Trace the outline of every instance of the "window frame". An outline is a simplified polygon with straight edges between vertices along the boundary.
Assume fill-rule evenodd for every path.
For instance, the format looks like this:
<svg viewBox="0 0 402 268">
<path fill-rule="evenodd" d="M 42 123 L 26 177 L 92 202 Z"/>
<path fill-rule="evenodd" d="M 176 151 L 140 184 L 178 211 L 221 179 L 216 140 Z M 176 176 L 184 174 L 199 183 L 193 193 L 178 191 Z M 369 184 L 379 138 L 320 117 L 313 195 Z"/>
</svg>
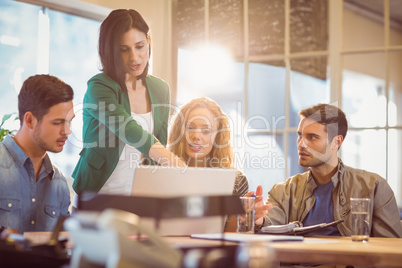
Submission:
<svg viewBox="0 0 402 268">
<path fill-rule="evenodd" d="M 385 180 L 389 177 L 388 162 L 388 134 L 390 129 L 401 130 L 402 126 L 389 126 L 388 121 L 389 81 L 389 58 L 391 52 L 402 51 L 402 46 L 391 46 L 389 43 L 391 19 L 390 18 L 390 0 L 384 0 L 384 25 L 384 46 L 356 49 L 343 49 L 343 14 L 344 8 L 352 9 L 354 7 L 343 0 L 335 1 L 328 0 L 328 50 L 311 52 L 293 53 L 290 52 L 290 0 L 284 0 L 285 6 L 285 31 L 284 54 L 250 56 L 248 51 L 249 29 L 248 0 L 243 0 L 243 8 L 244 56 L 242 60 L 244 63 L 244 91 L 243 118 L 248 118 L 248 100 L 249 64 L 253 61 L 260 61 L 281 60 L 285 62 L 286 76 L 285 127 L 274 131 L 255 129 L 250 129 L 249 133 L 272 135 L 273 134 L 283 133 L 284 137 L 284 150 L 286 159 L 289 157 L 289 146 L 293 146 L 288 136 L 297 129 L 289 126 L 290 94 L 291 69 L 290 62 L 293 59 L 311 57 L 327 56 L 328 62 L 328 73 L 327 78 L 329 81 L 330 103 L 336 103 L 342 109 L 342 84 L 343 56 L 362 53 L 379 52 L 384 52 L 386 55 L 386 68 L 387 78 L 385 82 L 386 92 L 386 123 L 385 127 L 366 127 L 362 128 L 352 127 L 348 127 L 350 131 L 359 130 L 374 130 L 383 129 L 387 132 L 386 149 L 386 164 L 387 166 Z M 204 0 L 204 28 L 205 41 L 208 42 L 209 8 L 209 0 Z M 398 194 L 399 202 L 402 202 L 402 187 L 400 186 L 401 189 L 394 189 Z M 285 178 L 289 178 L 290 169 L 286 160 L 285 175 Z M 177 55 L 178 45 L 173 44 L 173 54 Z M 173 0 L 173 12 L 177 7 L 177 0 Z M 369 19 L 380 20 L 383 18 L 374 18 L 372 13 Z M 402 177 L 398 178 L 399 184 L 402 185 Z M 342 158 L 342 149 L 339 154 Z"/>
</svg>

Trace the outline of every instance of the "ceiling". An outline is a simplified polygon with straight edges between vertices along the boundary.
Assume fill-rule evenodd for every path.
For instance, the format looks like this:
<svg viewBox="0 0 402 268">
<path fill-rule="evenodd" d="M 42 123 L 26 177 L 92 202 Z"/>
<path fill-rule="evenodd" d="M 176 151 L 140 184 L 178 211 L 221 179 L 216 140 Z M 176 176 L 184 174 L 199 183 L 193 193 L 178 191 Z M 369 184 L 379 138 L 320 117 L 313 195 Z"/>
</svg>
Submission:
<svg viewBox="0 0 402 268">
<path fill-rule="evenodd" d="M 384 9 L 384 0 L 344 0 L 345 7 L 353 10 L 371 18 L 379 20 L 382 24 L 383 19 Z M 392 28 L 402 31 L 402 0 L 390 0 L 390 24 Z"/>
</svg>

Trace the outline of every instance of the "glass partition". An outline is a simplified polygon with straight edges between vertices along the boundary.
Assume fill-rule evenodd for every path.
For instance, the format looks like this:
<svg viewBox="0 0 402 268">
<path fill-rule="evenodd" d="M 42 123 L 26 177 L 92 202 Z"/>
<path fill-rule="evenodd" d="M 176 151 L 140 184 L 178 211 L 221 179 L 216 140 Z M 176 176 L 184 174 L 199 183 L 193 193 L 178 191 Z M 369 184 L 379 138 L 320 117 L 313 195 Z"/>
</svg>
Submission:
<svg viewBox="0 0 402 268">
<path fill-rule="evenodd" d="M 402 2 L 399 0 L 389 0 L 390 6 L 389 13 L 390 11 L 390 36 L 389 45 L 392 46 L 401 46 L 402 44 L 402 17 L 400 12 L 402 9 Z"/>
<path fill-rule="evenodd" d="M 54 154 L 50 153 L 52 159 L 62 170 L 66 176 L 71 176 L 74 168 L 79 158 L 79 153 L 82 147 L 82 108 L 83 98 L 87 88 L 87 81 L 94 75 L 99 72 L 100 62 L 98 59 L 98 51 L 97 47 L 100 22 L 56 11 L 50 10 L 48 13 L 50 22 L 49 73 L 57 76 L 71 86 L 74 91 L 74 108 L 76 115 L 72 122 L 72 132 L 69 136 L 62 153 Z"/>
<path fill-rule="evenodd" d="M 18 113 L 18 107 L 17 96 L 24 80 L 31 76 L 36 74 L 37 68 L 38 36 L 38 29 L 39 13 L 42 11 L 40 7 L 15 1 L 0 1 L 0 81 L 2 81 L 0 89 L 2 104 L 0 107 L 0 119 L 5 114 L 14 113 Z"/>
<path fill-rule="evenodd" d="M 343 39 L 343 49 L 350 50 L 377 47 L 381 47 L 385 45 L 384 38 L 384 24 L 383 11 L 384 4 L 383 0 L 344 0 L 343 19 Z"/>
<path fill-rule="evenodd" d="M 263 63 L 251 62 L 249 66 L 248 95 L 248 122 L 250 122 L 250 127 L 254 129 L 264 129 L 268 131 L 275 131 L 278 129 L 283 129 L 285 126 L 285 112 L 286 74 L 286 70 L 283 66 L 284 62 L 261 62 Z"/>
<path fill-rule="evenodd" d="M 258 185 L 262 185 L 263 187 L 264 199 L 267 198 L 267 193 L 275 183 L 282 182 L 285 180 L 285 164 L 284 137 L 282 134 L 270 135 L 255 134 L 251 133 L 246 135 L 244 139 L 245 145 L 245 153 L 236 157 L 236 165 L 240 170 L 244 170 L 249 182 L 250 190 L 255 190 Z"/>
<path fill-rule="evenodd" d="M 376 173 L 386 179 L 387 162 L 386 149 L 387 151 L 386 140 L 386 130 L 377 130 L 367 129 L 365 130 L 349 130 L 343 143 L 341 146 L 343 164 L 356 168 L 365 170 Z"/>
<path fill-rule="evenodd" d="M 385 126 L 386 122 L 386 104 L 385 73 L 385 53 L 371 53 L 369 54 L 354 54 L 344 56 L 344 69 L 342 73 L 342 98 L 343 110 L 347 116 L 350 127 L 368 127 Z M 375 62 L 375 64 L 370 64 L 370 62 Z"/>
<path fill-rule="evenodd" d="M 402 200 L 402 179 L 401 181 L 402 175 L 402 150 L 399 148 L 402 148 L 402 129 L 390 129 L 388 132 L 388 167 L 387 165 L 388 171 L 388 182 L 393 190 L 396 196 L 397 200 Z"/>
<path fill-rule="evenodd" d="M 283 0 L 274 0 L 270 1 L 262 0 L 248 0 L 248 9 L 249 23 L 248 27 L 249 35 L 249 55 L 252 56 L 256 55 L 279 54 L 284 54 L 285 34 L 284 28 L 285 26 L 285 8 Z"/>
<path fill-rule="evenodd" d="M 400 50 L 395 52 L 389 52 L 389 89 L 388 112 L 388 124 L 393 127 L 397 126 L 402 127 L 402 77 L 401 73 L 402 67 L 402 53 Z"/>
<path fill-rule="evenodd" d="M 78 160 L 81 147 L 82 125 L 81 106 L 86 87 L 86 81 L 98 71 L 99 63 L 97 59 L 97 41 L 100 22 L 51 10 L 38 6 L 20 2 L 4 0 L 0 2 L 0 79 L 2 83 L 0 90 L 2 101 L 0 108 L 0 115 L 11 113 L 18 113 L 18 106 L 17 97 L 22 84 L 28 77 L 40 73 L 49 73 L 58 77 L 73 87 L 74 93 L 74 102 L 76 117 L 72 122 L 72 133 L 69 137 L 62 152 L 57 154 L 49 153 L 52 160 L 62 171 L 66 177 L 70 177 L 74 167 Z"/>
<path fill-rule="evenodd" d="M 290 49 L 291 53 L 313 51 L 323 51 L 327 50 L 328 42 L 328 2 L 320 0 L 312 0 L 306 1 L 290 0 Z"/>
<path fill-rule="evenodd" d="M 297 127 L 299 122 L 298 112 L 303 108 L 320 103 L 330 103 L 330 93 L 328 81 L 326 77 L 327 62 L 326 57 L 316 57 L 312 58 L 300 58 L 291 60 L 290 91 L 289 127 Z"/>
</svg>

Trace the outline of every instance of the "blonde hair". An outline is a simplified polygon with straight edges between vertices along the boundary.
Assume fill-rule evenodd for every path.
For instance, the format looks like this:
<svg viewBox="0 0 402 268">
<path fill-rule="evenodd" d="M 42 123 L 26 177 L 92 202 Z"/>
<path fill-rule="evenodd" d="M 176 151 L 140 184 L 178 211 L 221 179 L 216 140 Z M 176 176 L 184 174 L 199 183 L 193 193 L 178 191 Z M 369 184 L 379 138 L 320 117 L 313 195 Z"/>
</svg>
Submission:
<svg viewBox="0 0 402 268">
<path fill-rule="evenodd" d="M 208 167 L 229 168 L 233 168 L 234 157 L 230 142 L 230 127 L 228 118 L 222 111 L 218 104 L 210 99 L 204 97 L 191 100 L 190 102 L 182 106 L 180 110 L 173 119 L 173 122 L 170 128 L 168 143 L 169 149 L 176 155 L 181 158 L 188 164 L 189 157 L 186 153 L 185 132 L 189 114 L 196 108 L 204 108 L 210 111 L 214 116 L 214 118 L 217 122 L 217 133 L 215 138 L 214 145 L 210 153 L 209 158 L 214 160 L 212 161 L 208 161 Z"/>
</svg>

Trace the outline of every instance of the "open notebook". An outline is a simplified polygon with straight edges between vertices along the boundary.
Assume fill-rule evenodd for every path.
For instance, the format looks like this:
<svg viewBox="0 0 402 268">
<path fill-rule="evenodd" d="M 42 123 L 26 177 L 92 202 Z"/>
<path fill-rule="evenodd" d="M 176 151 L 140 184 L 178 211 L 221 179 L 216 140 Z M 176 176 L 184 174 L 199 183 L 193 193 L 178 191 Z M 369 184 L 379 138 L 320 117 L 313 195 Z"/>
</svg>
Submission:
<svg viewBox="0 0 402 268">
<path fill-rule="evenodd" d="M 137 166 L 134 173 L 131 196 L 166 197 L 197 196 L 226 195 L 231 195 L 233 191 L 237 171 L 233 169 L 203 168 L 196 168 L 192 167 L 182 168 L 154 166 Z M 200 218 L 193 217 L 174 219 L 162 219 L 157 232 L 161 235 L 188 235 L 196 233 L 218 233 L 222 231 L 224 222 L 224 218 L 216 216 Z M 146 227 L 153 230 L 155 227 L 154 219 L 148 218 L 141 218 L 141 224 Z"/>
</svg>

